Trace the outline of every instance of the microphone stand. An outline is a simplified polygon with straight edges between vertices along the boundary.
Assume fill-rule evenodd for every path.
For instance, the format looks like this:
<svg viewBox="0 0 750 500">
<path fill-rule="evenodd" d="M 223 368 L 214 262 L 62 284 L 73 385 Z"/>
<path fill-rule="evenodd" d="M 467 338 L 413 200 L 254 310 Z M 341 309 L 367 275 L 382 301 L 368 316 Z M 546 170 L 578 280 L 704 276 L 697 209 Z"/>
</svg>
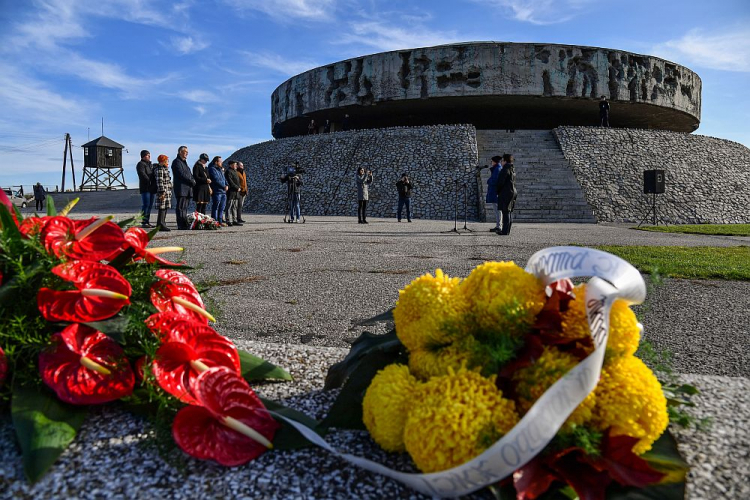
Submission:
<svg viewBox="0 0 750 500">
<path fill-rule="evenodd" d="M 468 232 L 474 232 L 472 229 L 468 228 L 467 223 L 467 217 L 468 195 L 468 191 L 467 184 L 465 181 L 463 184 L 464 207 L 464 224 L 463 229 Z"/>
<path fill-rule="evenodd" d="M 457 224 L 458 218 L 458 197 L 459 181 L 457 177 L 454 181 L 455 185 L 454 190 L 454 228 L 448 231 L 444 231 L 444 233 L 453 233 L 460 234 Z"/>
</svg>

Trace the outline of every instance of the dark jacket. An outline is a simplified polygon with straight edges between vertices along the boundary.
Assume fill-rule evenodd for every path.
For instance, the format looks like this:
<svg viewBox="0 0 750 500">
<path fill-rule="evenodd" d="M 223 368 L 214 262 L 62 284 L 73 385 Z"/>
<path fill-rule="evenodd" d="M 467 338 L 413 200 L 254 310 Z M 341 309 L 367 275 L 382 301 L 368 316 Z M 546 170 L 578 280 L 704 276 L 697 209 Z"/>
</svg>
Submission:
<svg viewBox="0 0 750 500">
<path fill-rule="evenodd" d="M 226 179 L 229 186 L 228 193 L 235 193 L 239 191 L 241 186 L 239 175 L 235 169 L 229 168 L 226 173 Z"/>
<path fill-rule="evenodd" d="M 141 194 L 146 193 L 157 193 L 156 179 L 153 170 L 153 163 L 142 160 L 137 164 L 136 169 L 139 180 L 139 191 Z"/>
<path fill-rule="evenodd" d="M 34 185 L 33 190 L 35 200 L 36 199 L 41 200 L 43 201 L 46 197 L 46 192 L 43 186 L 39 185 Z"/>
<path fill-rule="evenodd" d="M 198 160 L 194 165 L 192 173 L 196 184 L 194 191 L 194 198 L 197 203 L 206 203 L 210 201 L 210 187 L 208 181 L 209 180 L 207 168 Z"/>
<path fill-rule="evenodd" d="M 500 165 L 495 165 L 490 168 L 490 176 L 487 181 L 488 189 L 487 187 L 486 200 L 484 200 L 488 203 L 497 203 L 497 185 L 499 173 L 501 169 Z"/>
<path fill-rule="evenodd" d="M 210 163 L 208 170 L 208 175 L 212 182 L 212 187 L 215 195 L 217 194 L 226 193 L 227 182 L 225 177 L 223 168 L 214 163 Z"/>
<path fill-rule="evenodd" d="M 498 209 L 506 211 L 513 211 L 517 194 L 515 184 L 516 176 L 513 164 L 507 164 L 502 167 L 498 176 L 497 188 L 498 204 Z"/>
<path fill-rule="evenodd" d="M 185 161 L 178 157 L 174 159 L 171 165 L 173 180 L 174 192 L 177 197 L 192 197 L 192 189 L 196 184 L 190 169 Z"/>
<path fill-rule="evenodd" d="M 399 197 L 406 198 L 411 197 L 411 191 L 413 186 L 411 182 L 409 181 L 404 182 L 401 178 L 396 184 L 398 191 Z"/>
</svg>

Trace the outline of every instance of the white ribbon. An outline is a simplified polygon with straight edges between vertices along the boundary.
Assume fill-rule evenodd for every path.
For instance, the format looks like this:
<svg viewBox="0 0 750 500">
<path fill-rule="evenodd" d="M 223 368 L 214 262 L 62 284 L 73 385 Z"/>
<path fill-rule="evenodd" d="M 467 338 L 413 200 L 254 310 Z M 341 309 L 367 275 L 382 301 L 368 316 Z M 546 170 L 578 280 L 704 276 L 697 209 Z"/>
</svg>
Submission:
<svg viewBox="0 0 750 500">
<path fill-rule="evenodd" d="M 363 458 L 339 452 L 312 430 L 301 424 L 276 413 L 272 414 L 285 420 L 311 442 L 346 460 L 367 470 L 381 474 L 399 481 L 424 494 L 439 497 L 454 497 L 468 494 L 505 478 L 534 458 L 552 439 L 569 416 L 596 386 L 600 375 L 608 334 L 610 309 L 615 299 L 620 298 L 632 304 L 641 303 L 645 298 L 645 284 L 639 272 L 624 260 L 602 251 L 579 247 L 551 247 L 535 253 L 528 261 L 526 270 L 540 278 L 547 285 L 560 279 L 578 277 L 591 277 L 586 288 L 586 311 L 595 348 L 593 352 L 551 386 L 536 402 L 514 428 L 477 457 L 461 465 L 445 471 L 425 474 L 400 472 Z"/>
</svg>

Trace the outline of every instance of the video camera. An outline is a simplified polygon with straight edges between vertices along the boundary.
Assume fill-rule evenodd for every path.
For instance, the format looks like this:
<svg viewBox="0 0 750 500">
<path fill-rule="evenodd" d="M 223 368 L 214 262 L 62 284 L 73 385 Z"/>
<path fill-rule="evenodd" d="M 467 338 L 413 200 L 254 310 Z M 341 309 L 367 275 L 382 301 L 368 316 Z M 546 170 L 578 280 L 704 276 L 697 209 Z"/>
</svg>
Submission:
<svg viewBox="0 0 750 500">
<path fill-rule="evenodd" d="M 292 178 L 303 174 L 307 171 L 302 167 L 300 167 L 298 163 L 294 161 L 294 164 L 286 169 L 286 171 L 279 179 L 282 184 L 288 182 Z"/>
</svg>

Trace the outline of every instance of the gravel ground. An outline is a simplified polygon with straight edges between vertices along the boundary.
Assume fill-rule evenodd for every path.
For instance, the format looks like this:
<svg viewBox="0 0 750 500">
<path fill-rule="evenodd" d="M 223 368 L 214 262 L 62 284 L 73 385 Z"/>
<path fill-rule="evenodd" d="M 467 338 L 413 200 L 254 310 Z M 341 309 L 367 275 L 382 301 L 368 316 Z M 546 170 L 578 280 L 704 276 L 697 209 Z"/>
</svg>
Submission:
<svg viewBox="0 0 750 500">
<path fill-rule="evenodd" d="M 213 286 L 204 296 L 217 313 L 217 329 L 242 347 L 290 370 L 296 379 L 290 383 L 271 383 L 260 386 L 257 391 L 316 417 L 324 415 L 336 394 L 321 391 L 326 368 L 346 354 L 348 343 L 363 331 L 355 323 L 392 307 L 399 289 L 417 276 L 440 267 L 451 275 L 464 276 L 483 260 L 514 260 L 522 265 L 531 254 L 546 246 L 572 244 L 716 245 L 725 246 L 748 244 L 748 238 L 664 234 L 633 231 L 624 226 L 516 224 L 512 235 L 504 238 L 488 232 L 490 224 L 469 224 L 474 233 L 442 233 L 453 228 L 452 222 L 419 220 L 411 224 L 375 219 L 365 227 L 345 218 L 309 218 L 306 224 L 289 225 L 272 216 L 246 216 L 251 223 L 214 232 L 161 232 L 152 245 L 181 245 L 187 249 L 183 258 L 196 268 L 190 273 L 195 282 Z M 245 466 L 229 469 L 188 458 L 180 469 L 164 462 L 149 443 L 148 425 L 113 405 L 93 411 L 79 437 L 46 477 L 32 487 L 24 481 L 10 423 L 0 423 L 0 498 L 222 498 L 420 498 L 392 480 L 359 470 L 317 449 L 269 453 Z M 748 422 L 750 414 L 747 343 L 750 321 L 750 282 L 666 280 L 660 287 L 652 287 L 648 301 L 637 312 L 645 327 L 645 337 L 658 348 L 670 349 L 681 378 L 703 390 L 692 410 L 698 418 L 712 417 L 711 431 L 679 430 L 680 448 L 693 468 L 689 483 L 689 498 L 748 498 Z M 405 457 L 382 453 L 363 432 L 336 432 L 330 439 L 340 449 L 369 456 L 406 471 L 411 467 Z M 384 332 L 384 324 L 369 331 Z"/>
</svg>

